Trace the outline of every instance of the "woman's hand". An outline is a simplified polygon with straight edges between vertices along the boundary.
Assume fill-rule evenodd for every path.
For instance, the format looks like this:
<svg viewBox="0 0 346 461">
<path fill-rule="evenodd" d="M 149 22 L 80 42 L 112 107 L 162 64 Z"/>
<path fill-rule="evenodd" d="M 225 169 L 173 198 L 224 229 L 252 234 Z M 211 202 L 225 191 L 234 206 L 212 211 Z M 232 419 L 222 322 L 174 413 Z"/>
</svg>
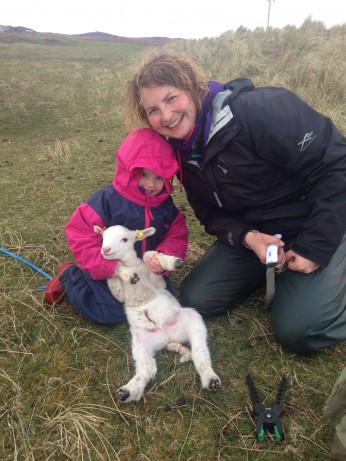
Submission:
<svg viewBox="0 0 346 461">
<path fill-rule="evenodd" d="M 284 242 L 277 237 L 271 235 L 258 232 L 249 231 L 244 238 L 244 242 L 245 246 L 253 250 L 263 264 L 266 264 L 266 257 L 267 249 L 269 245 L 273 244 L 278 246 L 278 263 L 275 267 L 278 269 L 282 268 L 286 261 L 286 256 L 284 250 L 283 251 Z"/>
<path fill-rule="evenodd" d="M 278 245 L 278 263 L 275 269 L 281 269 L 286 262 L 288 270 L 300 272 L 307 274 L 311 273 L 318 269 L 320 265 L 299 255 L 292 250 L 288 250 L 286 254 L 283 249 L 284 243 L 276 237 L 258 232 L 250 232 L 245 235 L 244 242 L 245 245 L 254 251 L 262 263 L 266 264 L 266 254 L 268 245 L 273 244 Z"/>
<path fill-rule="evenodd" d="M 319 268 L 320 268 L 320 265 L 299 255 L 292 250 L 288 250 L 286 254 L 287 265 L 289 270 L 300 272 L 307 274 L 311 273 L 315 271 Z"/>
</svg>

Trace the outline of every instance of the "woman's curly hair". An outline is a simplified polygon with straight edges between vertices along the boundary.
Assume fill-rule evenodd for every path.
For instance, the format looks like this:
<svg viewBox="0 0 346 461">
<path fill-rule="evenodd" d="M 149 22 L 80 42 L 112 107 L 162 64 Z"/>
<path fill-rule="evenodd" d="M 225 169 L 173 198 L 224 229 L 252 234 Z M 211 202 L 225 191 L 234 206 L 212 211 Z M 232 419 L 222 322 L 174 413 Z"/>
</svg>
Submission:
<svg viewBox="0 0 346 461">
<path fill-rule="evenodd" d="M 181 56 L 170 54 L 157 54 L 148 56 L 140 66 L 127 84 L 127 105 L 125 114 L 126 124 L 129 129 L 140 126 L 150 126 L 147 117 L 146 113 L 141 103 L 141 89 L 167 85 L 176 87 L 187 92 L 191 97 L 196 106 L 198 112 L 201 108 L 202 104 L 208 90 L 207 80 L 202 72 L 193 62 L 186 58 Z"/>
</svg>

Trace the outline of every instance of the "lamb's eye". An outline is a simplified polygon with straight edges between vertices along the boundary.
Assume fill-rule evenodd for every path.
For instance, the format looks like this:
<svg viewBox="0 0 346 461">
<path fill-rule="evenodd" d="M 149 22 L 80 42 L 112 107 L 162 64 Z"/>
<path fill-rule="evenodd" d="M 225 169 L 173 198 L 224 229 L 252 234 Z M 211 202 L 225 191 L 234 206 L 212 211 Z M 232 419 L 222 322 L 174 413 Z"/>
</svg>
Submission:
<svg viewBox="0 0 346 461">
<path fill-rule="evenodd" d="M 123 242 L 127 242 L 129 240 L 127 238 L 123 238 L 122 240 Z"/>
</svg>

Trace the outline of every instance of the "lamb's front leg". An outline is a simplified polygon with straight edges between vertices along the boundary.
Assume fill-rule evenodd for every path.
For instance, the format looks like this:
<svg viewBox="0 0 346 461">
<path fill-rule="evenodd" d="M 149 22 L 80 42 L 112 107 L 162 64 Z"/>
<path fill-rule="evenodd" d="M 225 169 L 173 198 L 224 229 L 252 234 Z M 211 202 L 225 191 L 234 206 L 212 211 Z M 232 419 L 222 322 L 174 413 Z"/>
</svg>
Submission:
<svg viewBox="0 0 346 461">
<path fill-rule="evenodd" d="M 135 270 L 140 268 L 134 267 L 134 268 L 121 265 L 120 266 L 119 264 L 118 269 L 119 278 L 125 282 L 133 284 L 136 284 L 140 279 L 139 275 L 138 274 L 139 270 Z"/>
<path fill-rule="evenodd" d="M 123 285 L 121 279 L 117 277 L 113 277 L 115 278 L 111 278 L 107 279 L 107 283 L 110 290 L 112 294 L 118 301 L 122 303 L 125 301 Z"/>
<path fill-rule="evenodd" d="M 146 265 L 147 265 L 151 258 L 155 255 L 160 263 L 163 269 L 169 271 L 173 271 L 182 267 L 184 261 L 177 257 L 171 255 L 167 255 L 156 251 L 146 251 L 143 256 L 143 260 Z"/>
<path fill-rule="evenodd" d="M 154 345 L 148 340 L 148 335 L 143 335 L 141 330 L 131 329 L 132 337 L 132 352 L 135 363 L 136 374 L 128 383 L 117 390 L 116 395 L 122 401 L 127 403 L 140 400 L 149 381 L 155 377 L 157 372 L 157 368 L 156 361 L 154 357 L 155 351 Z"/>
</svg>

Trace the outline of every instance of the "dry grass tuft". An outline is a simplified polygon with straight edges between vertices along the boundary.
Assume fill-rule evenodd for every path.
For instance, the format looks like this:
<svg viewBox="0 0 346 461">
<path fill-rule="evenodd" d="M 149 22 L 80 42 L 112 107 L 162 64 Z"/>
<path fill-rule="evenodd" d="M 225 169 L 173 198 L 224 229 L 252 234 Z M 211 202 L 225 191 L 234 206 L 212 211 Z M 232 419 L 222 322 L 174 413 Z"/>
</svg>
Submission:
<svg viewBox="0 0 346 461">
<path fill-rule="evenodd" d="M 120 459 L 117 452 L 102 433 L 102 426 L 107 426 L 107 418 L 94 414 L 101 412 L 112 412 L 112 409 L 107 409 L 98 405 L 75 404 L 67 408 L 65 408 L 59 405 L 51 417 L 47 416 L 44 422 L 44 426 L 48 431 L 45 442 L 49 448 L 50 445 L 53 452 L 65 454 L 70 458 L 78 460 L 92 459 L 107 460 L 111 461 Z"/>
<path fill-rule="evenodd" d="M 63 163 L 68 163 L 71 158 L 71 152 L 68 143 L 60 140 L 56 140 L 54 146 L 45 146 L 43 153 L 38 156 L 38 160 L 52 161 L 58 163 L 62 162 Z"/>
</svg>

